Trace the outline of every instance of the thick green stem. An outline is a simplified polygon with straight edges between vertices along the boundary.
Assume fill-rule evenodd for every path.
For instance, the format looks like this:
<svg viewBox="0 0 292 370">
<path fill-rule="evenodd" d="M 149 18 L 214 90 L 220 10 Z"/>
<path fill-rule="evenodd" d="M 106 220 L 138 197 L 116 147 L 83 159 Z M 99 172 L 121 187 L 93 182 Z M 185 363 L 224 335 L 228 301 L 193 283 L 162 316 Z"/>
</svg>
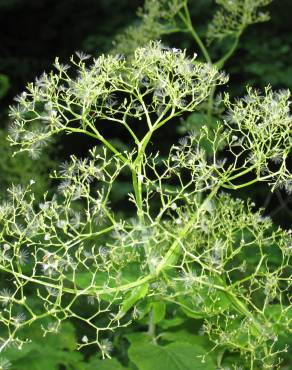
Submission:
<svg viewBox="0 0 292 370">
<path fill-rule="evenodd" d="M 152 308 L 149 314 L 148 323 L 148 334 L 152 339 L 153 342 L 156 343 L 155 334 L 156 336 L 156 326 L 154 320 L 153 308 Z"/>
<path fill-rule="evenodd" d="M 142 223 L 144 222 L 143 207 L 143 188 L 142 184 L 143 178 L 142 180 L 141 166 L 141 162 L 138 162 L 138 164 L 132 167 L 132 182 L 136 201 L 137 207 L 137 214 L 139 219 Z"/>
<path fill-rule="evenodd" d="M 137 204 L 137 210 L 138 216 L 140 221 L 144 222 L 143 207 L 143 183 L 142 164 L 146 148 L 154 132 L 154 128 L 151 128 L 144 137 L 139 144 L 138 148 L 138 152 L 135 160 L 132 166 L 132 181 L 136 200 Z"/>
</svg>

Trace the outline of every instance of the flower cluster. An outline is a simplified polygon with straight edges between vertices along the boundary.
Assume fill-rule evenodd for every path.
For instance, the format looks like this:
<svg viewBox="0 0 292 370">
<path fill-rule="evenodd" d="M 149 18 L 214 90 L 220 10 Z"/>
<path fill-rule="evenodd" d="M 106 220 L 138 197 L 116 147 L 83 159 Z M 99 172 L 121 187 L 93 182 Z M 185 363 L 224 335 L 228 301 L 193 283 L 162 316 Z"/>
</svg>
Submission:
<svg viewBox="0 0 292 370">
<path fill-rule="evenodd" d="M 246 27 L 252 24 L 269 20 L 269 13 L 258 10 L 270 4 L 274 0 L 216 0 L 216 2 L 220 7 L 208 27 L 207 37 L 210 42 L 217 39 L 220 40 L 228 36 L 239 37 Z"/>
<path fill-rule="evenodd" d="M 121 125 L 129 132 L 136 143 L 138 139 L 129 124 L 130 117 L 140 120 L 145 117 L 149 128 L 154 115 L 155 119 L 151 128 L 155 129 L 171 118 L 181 114 L 186 111 L 191 111 L 207 97 L 214 85 L 226 83 L 227 78 L 223 73 L 219 73 L 215 67 L 197 62 L 194 57 L 188 58 L 185 52 L 177 49 L 164 48 L 160 43 L 151 43 L 145 48 L 138 48 L 133 59 L 129 62 L 119 56 L 102 56 L 93 60 L 92 65 L 87 65 L 88 60 L 72 57 L 71 62 L 76 70 L 73 75 L 78 77 L 70 77 L 68 67 L 61 66 L 58 60 L 54 63 L 58 73 L 45 74 L 33 84 L 29 84 L 26 92 L 17 97 L 17 104 L 11 107 L 10 115 L 14 122 L 10 132 L 10 140 L 13 145 L 19 145 L 21 150 L 28 151 L 34 158 L 54 134 L 64 131 L 68 133 L 81 132 L 96 138 L 106 144 L 96 120 L 106 120 Z M 151 104 L 144 105 L 148 99 Z"/>
</svg>

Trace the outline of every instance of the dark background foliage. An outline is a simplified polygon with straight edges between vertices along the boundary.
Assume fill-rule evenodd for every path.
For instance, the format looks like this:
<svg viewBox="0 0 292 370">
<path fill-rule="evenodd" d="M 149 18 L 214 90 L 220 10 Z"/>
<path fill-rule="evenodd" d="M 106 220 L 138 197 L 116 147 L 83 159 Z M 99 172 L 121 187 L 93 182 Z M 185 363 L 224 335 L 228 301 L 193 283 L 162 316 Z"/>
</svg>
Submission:
<svg viewBox="0 0 292 370">
<path fill-rule="evenodd" d="M 61 60 L 67 60 L 75 50 L 83 50 L 96 55 L 112 49 L 112 38 L 131 22 L 136 21 L 135 11 L 143 2 L 139 0 L 85 0 L 81 2 L 77 0 L 0 0 L 0 32 L 1 36 L 0 51 L 0 73 L 5 74 L 9 77 L 11 86 L 6 99 L 2 101 L 2 107 L 6 106 L 14 95 L 23 89 L 26 83 L 45 70 L 49 70 L 55 56 L 59 56 Z M 243 84 L 248 83 L 260 87 L 271 84 L 276 88 L 291 87 L 292 83 L 292 67 L 290 63 L 292 52 L 292 25 L 290 17 L 292 6 L 291 0 L 275 0 L 270 7 L 272 17 L 270 22 L 253 26 L 243 36 L 237 53 L 230 61 L 226 68 L 232 77 L 230 86 L 234 94 L 241 94 Z M 215 9 L 213 0 L 199 0 L 190 6 L 195 26 L 203 33 Z M 184 47 L 190 47 L 190 41 L 180 34 L 175 36 L 172 42 Z"/>
</svg>

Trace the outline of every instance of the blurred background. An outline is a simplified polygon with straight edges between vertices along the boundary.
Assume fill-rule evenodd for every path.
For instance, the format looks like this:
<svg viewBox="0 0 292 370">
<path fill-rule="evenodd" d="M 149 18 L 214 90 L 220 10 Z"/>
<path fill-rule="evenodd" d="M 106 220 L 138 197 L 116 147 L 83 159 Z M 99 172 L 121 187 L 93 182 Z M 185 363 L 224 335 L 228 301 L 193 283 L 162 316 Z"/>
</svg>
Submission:
<svg viewBox="0 0 292 370">
<path fill-rule="evenodd" d="M 8 110 L 15 96 L 24 90 L 26 84 L 32 81 L 44 71 L 50 71 L 56 55 L 65 63 L 75 51 L 81 50 L 94 56 L 114 51 L 116 37 L 128 27 L 139 23 L 136 13 L 138 7 L 143 5 L 143 0 L 0 0 L 0 191 L 1 198 L 5 200 L 7 187 L 12 183 L 27 183 L 33 178 L 36 182 L 36 197 L 40 198 L 45 191 L 52 191 L 54 185 L 51 181 L 48 174 L 71 154 L 86 156 L 87 150 L 96 143 L 86 138 L 66 137 L 59 138 L 48 147 L 39 160 L 35 161 L 22 154 L 12 157 L 13 152 L 6 139 L 9 128 Z M 269 22 L 254 25 L 247 29 L 240 41 L 237 51 L 224 67 L 231 78 L 226 88 L 233 97 L 244 96 L 246 84 L 262 89 L 269 84 L 275 89 L 292 89 L 292 0 L 275 0 L 269 7 L 271 18 Z M 275 223 L 287 228 L 291 228 L 292 214 L 292 196 L 279 190 L 272 195 L 265 185 L 258 186 L 241 192 L 241 198 L 251 197 L 259 207 L 264 207 L 266 214 L 272 217 Z M 52 350 L 51 357 L 58 356 L 55 362 L 48 363 L 48 352 L 45 360 L 41 354 L 41 347 L 34 349 L 40 353 L 26 361 L 27 365 L 23 365 L 23 359 L 14 353 L 16 369 L 54 369 L 57 363 L 66 363 L 66 357 L 58 341 L 67 343 L 66 351 L 74 351 L 74 329 L 69 325 L 58 340 L 41 344 L 41 338 L 39 346 L 47 346 L 47 351 Z M 214 14 L 215 5 L 213 0 L 189 0 L 192 21 L 200 35 L 204 35 L 209 21 Z M 163 42 L 173 47 L 187 48 L 190 53 L 196 52 L 200 55 L 192 39 L 183 33 L 164 37 Z M 163 132 L 163 145 L 167 150 L 184 132 L 170 128 Z M 112 140 L 124 141 L 119 132 L 112 131 Z M 74 366 L 69 368 L 75 369 L 81 357 L 75 353 Z M 21 367 L 17 367 L 17 361 L 22 361 Z M 128 191 L 125 184 L 124 193 Z"/>
</svg>

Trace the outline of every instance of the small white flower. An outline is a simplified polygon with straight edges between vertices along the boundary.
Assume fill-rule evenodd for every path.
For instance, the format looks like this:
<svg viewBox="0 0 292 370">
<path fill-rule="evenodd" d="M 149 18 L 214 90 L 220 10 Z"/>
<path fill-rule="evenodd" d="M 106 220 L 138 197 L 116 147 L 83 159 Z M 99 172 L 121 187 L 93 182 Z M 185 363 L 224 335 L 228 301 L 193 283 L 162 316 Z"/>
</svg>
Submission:
<svg viewBox="0 0 292 370">
<path fill-rule="evenodd" d="M 11 299 L 13 295 L 13 294 L 9 289 L 5 288 L 0 291 L 0 295 L 2 303 L 3 306 L 7 305 Z"/>
<path fill-rule="evenodd" d="M 81 340 L 83 343 L 88 343 L 88 337 L 85 335 L 84 335 Z"/>
<path fill-rule="evenodd" d="M 0 370 L 6 370 L 10 369 L 12 365 L 11 364 L 9 360 L 8 362 L 8 360 L 4 358 L 0 358 Z"/>
<path fill-rule="evenodd" d="M 181 53 L 181 49 L 176 48 L 172 48 L 172 52 L 175 54 L 180 54 Z"/>
<path fill-rule="evenodd" d="M 8 244 L 4 244 L 3 248 L 5 252 L 6 251 L 10 249 L 10 247 Z"/>
<path fill-rule="evenodd" d="M 77 56 L 81 61 L 89 59 L 91 56 L 92 55 L 87 54 L 82 51 L 76 51 L 75 53 Z"/>
<path fill-rule="evenodd" d="M 100 350 L 101 348 L 103 358 L 108 357 L 106 358 L 110 358 L 110 353 L 112 352 L 113 348 L 112 342 L 110 340 L 106 339 L 105 339 L 101 341 L 100 346 Z"/>
<path fill-rule="evenodd" d="M 19 253 L 18 257 L 20 265 L 22 265 L 22 266 L 26 264 L 27 263 L 29 259 L 29 255 L 30 255 L 28 251 L 29 250 L 22 249 L 24 250 L 20 250 Z"/>
<path fill-rule="evenodd" d="M 175 202 L 171 204 L 171 208 L 172 210 L 176 210 L 177 208 L 177 204 Z"/>
<path fill-rule="evenodd" d="M 14 318 L 14 322 L 16 326 L 18 326 L 24 322 L 26 318 L 26 315 L 23 313 L 18 313 Z"/>
<path fill-rule="evenodd" d="M 66 228 L 67 224 L 66 220 L 59 220 L 56 225 L 57 225 L 58 228 L 64 228 L 62 229 Z"/>
</svg>

